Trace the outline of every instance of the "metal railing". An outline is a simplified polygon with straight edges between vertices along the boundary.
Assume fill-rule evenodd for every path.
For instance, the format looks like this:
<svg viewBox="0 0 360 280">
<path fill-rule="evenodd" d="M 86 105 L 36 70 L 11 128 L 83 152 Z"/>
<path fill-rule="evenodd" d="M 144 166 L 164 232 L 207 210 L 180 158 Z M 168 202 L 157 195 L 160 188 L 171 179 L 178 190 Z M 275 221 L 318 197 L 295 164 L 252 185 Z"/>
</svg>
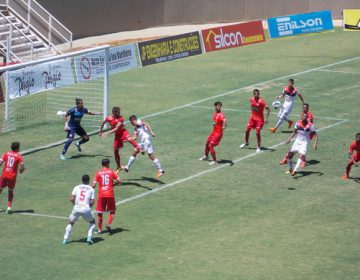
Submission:
<svg viewBox="0 0 360 280">
<path fill-rule="evenodd" d="M 4 5 L 23 21 L 23 22 L 28 28 L 32 27 L 31 28 L 48 42 L 49 46 L 54 48 L 58 51 L 55 46 L 59 44 L 66 43 L 72 48 L 72 44 L 73 36 L 72 32 L 68 29 L 36 1 L 34 0 L 0 0 L 0 4 Z"/>
</svg>

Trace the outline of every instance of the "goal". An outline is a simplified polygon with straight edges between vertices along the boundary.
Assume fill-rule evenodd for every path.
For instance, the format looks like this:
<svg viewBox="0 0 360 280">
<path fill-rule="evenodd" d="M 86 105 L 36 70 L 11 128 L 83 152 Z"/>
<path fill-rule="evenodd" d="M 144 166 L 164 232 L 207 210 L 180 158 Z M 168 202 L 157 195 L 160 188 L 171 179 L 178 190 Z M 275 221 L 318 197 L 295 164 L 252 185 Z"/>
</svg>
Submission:
<svg viewBox="0 0 360 280">
<path fill-rule="evenodd" d="M 4 118 L 2 128 L 2 132 L 12 131 L 44 124 L 63 122 L 57 113 L 59 111 L 66 111 L 75 106 L 75 98 L 82 98 L 84 101 L 84 105 L 91 111 L 103 112 L 103 116 L 97 116 L 85 117 L 81 124 L 88 127 L 99 127 L 103 118 L 108 112 L 109 80 L 109 47 L 105 46 L 86 50 L 25 63 L 10 66 L 3 68 L 5 84 L 5 101 Z"/>
</svg>

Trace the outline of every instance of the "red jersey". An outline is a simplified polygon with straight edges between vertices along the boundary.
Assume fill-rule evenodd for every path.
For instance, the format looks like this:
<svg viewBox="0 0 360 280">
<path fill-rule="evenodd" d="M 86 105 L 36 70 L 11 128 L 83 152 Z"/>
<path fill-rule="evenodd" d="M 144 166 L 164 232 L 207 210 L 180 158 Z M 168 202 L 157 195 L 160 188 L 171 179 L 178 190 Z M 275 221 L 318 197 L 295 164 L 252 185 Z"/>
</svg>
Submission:
<svg viewBox="0 0 360 280">
<path fill-rule="evenodd" d="M 264 99 L 260 98 L 257 100 L 256 101 L 255 97 L 251 97 L 250 101 L 251 109 L 251 116 L 254 120 L 259 121 L 264 121 L 264 116 L 263 112 L 265 108 L 267 105 Z"/>
<path fill-rule="evenodd" d="M 18 166 L 19 164 L 23 164 L 23 157 L 17 152 L 12 151 L 8 151 L 2 155 L 0 160 L 6 163 L 5 164 L 5 165 L 2 172 L 2 178 L 5 178 L 12 179 L 16 178 L 18 170 Z"/>
<path fill-rule="evenodd" d="M 358 143 L 355 141 L 354 141 L 350 144 L 349 151 L 352 155 L 355 152 L 359 157 L 360 155 L 360 143 Z"/>
<path fill-rule="evenodd" d="M 222 134 L 223 132 L 223 126 L 225 119 L 226 121 L 225 115 L 221 112 L 214 112 L 212 117 L 213 127 L 213 132 L 218 134 Z"/>
<path fill-rule="evenodd" d="M 117 136 L 121 136 L 122 135 L 124 130 L 126 130 L 123 123 L 124 123 L 124 118 L 121 116 L 120 116 L 117 118 L 112 115 L 107 117 L 106 116 L 105 122 L 108 122 L 110 125 L 112 130 L 113 129 L 119 124 L 117 123 L 121 123 L 120 127 L 115 131 L 115 135 Z"/>
<path fill-rule="evenodd" d="M 120 180 L 117 174 L 112 170 L 108 168 L 104 167 L 99 171 L 96 174 L 93 181 L 94 183 L 98 183 L 99 185 L 98 197 L 114 197 L 114 180 Z"/>
<path fill-rule="evenodd" d="M 313 123 L 313 116 L 311 112 L 309 111 L 305 114 L 307 114 L 308 120 L 309 122 Z"/>
</svg>

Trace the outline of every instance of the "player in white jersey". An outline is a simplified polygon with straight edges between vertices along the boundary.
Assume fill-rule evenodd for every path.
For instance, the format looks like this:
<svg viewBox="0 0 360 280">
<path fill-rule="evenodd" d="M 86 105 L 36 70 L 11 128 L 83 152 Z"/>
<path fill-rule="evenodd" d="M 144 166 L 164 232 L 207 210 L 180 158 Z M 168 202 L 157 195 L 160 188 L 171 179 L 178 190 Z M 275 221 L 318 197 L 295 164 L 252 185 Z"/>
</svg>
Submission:
<svg viewBox="0 0 360 280">
<path fill-rule="evenodd" d="M 69 222 L 65 229 L 65 233 L 63 243 L 65 245 L 69 243 L 69 238 L 72 228 L 72 227 L 79 217 L 83 217 L 90 224 L 89 227 L 86 242 L 90 245 L 94 243 L 92 239 L 92 234 L 95 227 L 95 220 L 91 208 L 93 206 L 95 197 L 95 191 L 89 184 L 90 179 L 89 175 L 82 175 L 82 183 L 74 188 L 71 194 L 71 198 L 70 200 L 74 206 L 69 218 Z"/>
<path fill-rule="evenodd" d="M 270 128 L 271 133 L 275 133 L 277 129 L 282 123 L 284 120 L 288 122 L 288 129 L 289 127 L 290 129 L 294 122 L 287 117 L 291 113 L 296 96 L 300 96 L 299 97 L 304 105 L 304 100 L 302 96 L 298 91 L 298 89 L 294 87 L 294 80 L 289 78 L 288 82 L 288 86 L 284 88 L 282 94 L 276 97 L 276 99 L 284 98 L 284 102 L 282 106 L 279 111 L 278 115 L 279 119 L 275 127 Z"/>
<path fill-rule="evenodd" d="M 129 116 L 130 123 L 134 126 L 134 140 L 138 138 L 138 143 L 143 151 L 147 153 L 150 159 L 151 159 L 158 170 L 156 177 L 157 178 L 161 177 L 165 172 L 162 168 L 160 162 L 156 156 L 152 144 L 152 138 L 155 137 L 155 133 L 152 130 L 151 126 L 147 123 L 139 119 L 134 115 Z M 138 149 L 134 149 L 134 150 L 128 161 L 127 165 L 123 168 L 127 173 L 134 162 L 139 151 Z"/>
<path fill-rule="evenodd" d="M 304 112 L 301 116 L 301 120 L 297 121 L 294 127 L 294 130 L 286 142 L 286 144 L 289 144 L 292 138 L 296 135 L 296 139 L 289 152 L 288 153 L 288 163 L 289 169 L 286 173 L 294 176 L 299 168 L 301 164 L 305 159 L 306 154 L 307 150 L 307 146 L 310 141 L 310 134 L 314 135 L 315 139 L 313 148 L 316 150 L 318 141 L 318 135 L 314 126 L 308 119 L 308 115 Z M 299 157 L 294 168 L 293 167 L 292 158 L 296 152 L 299 154 Z"/>
</svg>

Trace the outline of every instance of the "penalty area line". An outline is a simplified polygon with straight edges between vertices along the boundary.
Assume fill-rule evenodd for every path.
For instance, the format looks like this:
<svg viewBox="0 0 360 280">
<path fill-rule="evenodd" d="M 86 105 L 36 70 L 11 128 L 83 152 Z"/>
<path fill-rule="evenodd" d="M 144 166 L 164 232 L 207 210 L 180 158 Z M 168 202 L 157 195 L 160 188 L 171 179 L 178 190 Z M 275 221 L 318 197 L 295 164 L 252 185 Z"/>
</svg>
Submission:
<svg viewBox="0 0 360 280">
<path fill-rule="evenodd" d="M 217 171 L 221 169 L 229 166 L 232 164 L 238 163 L 245 160 L 267 152 L 263 150 L 264 151 L 258 152 L 254 152 L 247 155 L 234 160 L 232 162 L 217 166 L 217 167 L 202 171 L 193 175 L 187 177 L 162 186 L 158 188 L 139 194 L 117 202 L 116 205 L 121 205 L 147 196 L 180 184 L 186 182 L 193 180 L 209 173 Z M 349 121 L 348 119 L 344 119 L 333 124 L 319 128 L 317 131 L 321 131 L 335 127 Z M 284 141 L 268 147 L 268 149 L 273 149 L 285 144 L 286 141 Z"/>
<path fill-rule="evenodd" d="M 68 217 L 59 216 L 53 215 L 42 214 L 34 213 L 18 213 L 20 214 L 28 216 L 31 216 L 44 217 L 58 219 L 64 219 L 68 220 L 70 218 Z"/>
</svg>

